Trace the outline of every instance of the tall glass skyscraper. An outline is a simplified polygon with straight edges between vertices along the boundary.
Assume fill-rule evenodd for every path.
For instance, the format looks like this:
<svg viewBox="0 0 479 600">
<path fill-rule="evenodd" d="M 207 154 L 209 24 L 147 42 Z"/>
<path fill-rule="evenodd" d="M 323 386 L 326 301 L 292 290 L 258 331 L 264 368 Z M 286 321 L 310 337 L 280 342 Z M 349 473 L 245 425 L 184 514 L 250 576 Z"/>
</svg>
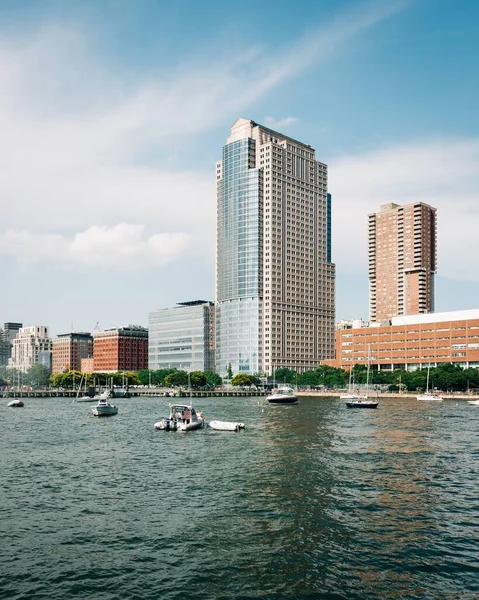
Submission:
<svg viewBox="0 0 479 600">
<path fill-rule="evenodd" d="M 224 376 L 230 364 L 234 373 L 271 373 L 282 366 L 301 371 L 317 367 L 321 359 L 333 358 L 334 353 L 334 294 L 335 266 L 331 262 L 330 198 L 327 194 L 327 166 L 315 160 L 315 151 L 309 146 L 242 117 L 233 125 L 216 172 L 217 181 L 216 336 L 216 371 Z"/>
</svg>

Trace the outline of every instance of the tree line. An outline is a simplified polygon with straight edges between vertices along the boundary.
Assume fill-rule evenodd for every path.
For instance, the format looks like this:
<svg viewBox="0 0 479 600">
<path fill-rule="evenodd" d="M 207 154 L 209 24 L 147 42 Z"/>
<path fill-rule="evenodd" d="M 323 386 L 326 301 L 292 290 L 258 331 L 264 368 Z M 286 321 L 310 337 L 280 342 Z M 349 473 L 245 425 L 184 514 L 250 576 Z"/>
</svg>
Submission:
<svg viewBox="0 0 479 600">
<path fill-rule="evenodd" d="M 223 385 L 223 379 L 213 371 L 194 371 L 189 373 L 178 369 L 141 370 L 137 372 L 128 372 L 83 374 L 78 371 L 69 371 L 51 375 L 49 369 L 39 364 L 33 366 L 25 373 L 4 366 L 0 367 L 0 387 L 11 386 L 30 386 L 34 388 L 50 387 L 73 389 L 81 386 L 90 387 L 95 385 L 99 387 L 131 385 L 170 387 L 191 387 L 197 389 L 211 389 Z M 321 364 L 316 369 L 299 373 L 286 367 L 277 369 L 272 378 L 260 373 L 254 375 L 242 374 L 231 375 L 228 381 L 234 386 L 244 387 L 265 385 L 289 384 L 302 388 L 325 389 L 347 389 L 350 379 L 349 371 Z M 444 363 L 430 369 L 430 387 L 446 391 L 463 391 L 479 389 L 479 369 L 471 368 L 465 369 L 453 363 Z M 426 389 L 427 369 L 423 368 L 414 371 L 396 370 L 395 371 L 370 369 L 370 387 L 379 386 L 390 391 L 417 391 Z M 351 379 L 353 386 L 366 384 L 367 370 L 366 364 L 355 364 L 352 370 Z"/>
</svg>

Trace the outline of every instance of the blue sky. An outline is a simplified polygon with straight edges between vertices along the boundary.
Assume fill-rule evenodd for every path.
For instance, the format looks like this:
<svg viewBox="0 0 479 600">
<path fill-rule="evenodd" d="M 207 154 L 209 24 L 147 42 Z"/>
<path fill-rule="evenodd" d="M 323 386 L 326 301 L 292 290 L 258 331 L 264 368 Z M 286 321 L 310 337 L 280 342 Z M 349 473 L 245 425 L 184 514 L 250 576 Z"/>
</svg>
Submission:
<svg viewBox="0 0 479 600">
<path fill-rule="evenodd" d="M 0 320 L 49 325 L 53 334 L 126 324 L 147 324 L 149 311 L 193 299 L 214 299 L 215 207 L 215 166 L 232 123 L 242 115 L 314 146 L 318 159 L 328 164 L 333 204 L 333 259 L 337 265 L 337 319 L 368 317 L 367 248 L 367 214 L 387 202 L 427 201 L 438 209 L 438 266 L 436 311 L 477 308 L 479 304 L 479 139 L 477 59 L 479 52 L 479 4 L 472 0 L 347 1 L 239 2 L 180 0 L 174 3 L 157 0 L 54 1 L 2 0 L 0 4 L 0 197 Z"/>
</svg>

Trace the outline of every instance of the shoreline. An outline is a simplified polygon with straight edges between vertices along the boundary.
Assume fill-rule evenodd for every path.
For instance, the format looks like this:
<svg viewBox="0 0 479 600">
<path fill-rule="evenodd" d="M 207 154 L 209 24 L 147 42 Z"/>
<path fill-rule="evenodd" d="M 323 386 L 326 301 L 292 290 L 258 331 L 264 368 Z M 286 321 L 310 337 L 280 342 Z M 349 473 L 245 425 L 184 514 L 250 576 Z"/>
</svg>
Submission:
<svg viewBox="0 0 479 600">
<path fill-rule="evenodd" d="M 299 397 L 316 397 L 320 398 L 333 397 L 338 397 L 348 392 L 342 391 L 344 392 L 324 392 L 313 390 L 309 391 L 298 391 L 294 393 Z M 408 393 L 386 392 L 379 392 L 377 396 L 380 399 L 416 399 L 420 392 L 414 393 L 410 392 Z M 458 392 L 456 393 L 441 393 L 441 397 L 445 400 L 475 400 L 479 399 L 479 394 L 470 394 Z M 373 397 L 376 397 L 375 394 L 369 394 Z"/>
</svg>

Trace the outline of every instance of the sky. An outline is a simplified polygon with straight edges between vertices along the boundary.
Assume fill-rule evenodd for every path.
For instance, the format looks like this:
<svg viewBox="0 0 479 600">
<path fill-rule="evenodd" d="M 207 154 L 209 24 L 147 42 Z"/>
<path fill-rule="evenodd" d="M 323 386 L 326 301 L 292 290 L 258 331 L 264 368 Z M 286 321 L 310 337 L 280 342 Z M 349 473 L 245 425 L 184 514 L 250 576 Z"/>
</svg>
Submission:
<svg viewBox="0 0 479 600">
<path fill-rule="evenodd" d="M 148 325 L 148 312 L 194 299 L 214 300 L 216 223 L 215 166 L 232 125 L 240 116 L 251 119 L 315 147 L 317 159 L 328 164 L 332 211 L 332 258 L 337 267 L 336 319 L 368 318 L 367 215 L 389 201 L 401 204 L 422 201 L 438 208 L 438 272 L 436 282 L 436 311 L 479 308 L 479 80 L 476 69 L 479 52 L 479 3 L 474 0 L 300 0 L 296 2 L 164 0 L 0 0 L 0 323 L 11 321 L 50 326 L 51 335 L 131 324 Z"/>
</svg>

